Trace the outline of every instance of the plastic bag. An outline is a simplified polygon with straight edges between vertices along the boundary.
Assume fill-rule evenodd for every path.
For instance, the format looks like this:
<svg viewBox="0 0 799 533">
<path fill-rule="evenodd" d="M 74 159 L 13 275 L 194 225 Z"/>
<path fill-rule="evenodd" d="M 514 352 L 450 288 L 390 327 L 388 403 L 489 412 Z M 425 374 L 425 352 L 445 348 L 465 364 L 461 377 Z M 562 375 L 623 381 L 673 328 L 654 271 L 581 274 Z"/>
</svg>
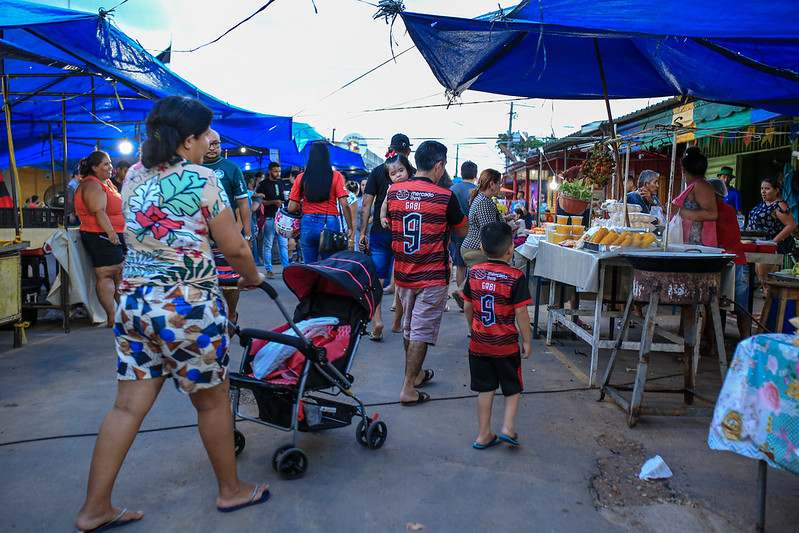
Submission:
<svg viewBox="0 0 799 533">
<path fill-rule="evenodd" d="M 638 477 L 643 480 L 662 479 L 672 477 L 673 473 L 663 460 L 661 456 L 657 455 L 646 461 L 642 467 Z"/>
<path fill-rule="evenodd" d="M 683 232 L 683 227 L 682 218 L 679 214 L 675 214 L 669 223 L 668 228 L 668 242 L 675 244 L 685 244 Z"/>
<path fill-rule="evenodd" d="M 287 359 L 297 350 L 294 347 L 276 342 L 267 342 L 255 355 L 252 363 L 253 375 L 260 380 L 272 373 Z M 321 317 L 298 322 L 296 325 L 306 338 L 312 339 L 326 334 L 326 326 L 333 326 L 338 325 L 339 321 L 336 317 Z M 294 330 L 290 328 L 283 333 L 290 336 L 296 336 Z"/>
</svg>

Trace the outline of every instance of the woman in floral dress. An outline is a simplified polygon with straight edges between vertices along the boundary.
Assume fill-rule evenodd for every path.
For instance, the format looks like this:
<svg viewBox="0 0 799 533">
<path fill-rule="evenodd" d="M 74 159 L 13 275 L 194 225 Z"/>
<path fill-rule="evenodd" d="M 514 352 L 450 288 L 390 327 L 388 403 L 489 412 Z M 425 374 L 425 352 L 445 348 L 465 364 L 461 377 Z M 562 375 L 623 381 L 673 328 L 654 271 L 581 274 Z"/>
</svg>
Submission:
<svg viewBox="0 0 799 533">
<path fill-rule="evenodd" d="M 142 147 L 142 161 L 129 170 L 122 192 L 129 260 L 124 267 L 120 301 L 115 318 L 118 390 L 115 404 L 105 419 L 98 434 L 91 465 L 86 499 L 74 523 L 82 531 L 121 525 L 142 519 L 142 512 L 111 506 L 111 495 L 115 479 L 144 418 L 154 402 L 167 378 L 171 376 L 178 390 L 188 394 L 198 414 L 198 428 L 218 482 L 217 509 L 223 513 L 268 500 L 268 487 L 238 480 L 235 459 L 232 416 L 229 404 L 227 313 L 218 285 L 209 240 L 210 234 L 240 276 L 239 287 L 257 286 L 265 279 L 256 269 L 249 247 L 237 227 L 229 201 L 212 171 L 201 166 L 203 155 L 207 150 L 212 112 L 196 100 L 172 95 L 157 102 L 147 118 L 147 140 Z M 181 454 L 172 448 L 167 455 L 174 458 Z"/>
</svg>

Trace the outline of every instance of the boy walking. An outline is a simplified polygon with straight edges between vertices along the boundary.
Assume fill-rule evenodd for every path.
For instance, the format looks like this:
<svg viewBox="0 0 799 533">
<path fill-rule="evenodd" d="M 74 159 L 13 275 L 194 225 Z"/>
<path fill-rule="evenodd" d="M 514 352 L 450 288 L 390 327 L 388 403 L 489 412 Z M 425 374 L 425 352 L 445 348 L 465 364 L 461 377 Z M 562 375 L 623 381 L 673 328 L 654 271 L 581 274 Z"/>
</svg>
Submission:
<svg viewBox="0 0 799 533">
<path fill-rule="evenodd" d="M 482 250 L 489 260 L 470 269 L 463 293 L 465 302 L 464 310 L 471 333 L 469 349 L 469 360 L 472 391 L 478 392 L 478 412 L 479 434 L 473 445 L 474 449 L 482 450 L 503 442 L 519 446 L 518 436 L 514 429 L 514 420 L 523 386 L 521 374 L 521 359 L 530 357 L 531 337 L 529 317 L 527 306 L 531 301 L 527 280 L 521 271 L 508 265 L 514 251 L 511 227 L 502 222 L 492 222 L 481 228 Z M 496 436 L 491 430 L 491 413 L 495 391 L 499 386 L 505 398 L 504 419 L 501 432 Z M 519 332 L 522 338 L 521 353 L 519 343 Z"/>
</svg>

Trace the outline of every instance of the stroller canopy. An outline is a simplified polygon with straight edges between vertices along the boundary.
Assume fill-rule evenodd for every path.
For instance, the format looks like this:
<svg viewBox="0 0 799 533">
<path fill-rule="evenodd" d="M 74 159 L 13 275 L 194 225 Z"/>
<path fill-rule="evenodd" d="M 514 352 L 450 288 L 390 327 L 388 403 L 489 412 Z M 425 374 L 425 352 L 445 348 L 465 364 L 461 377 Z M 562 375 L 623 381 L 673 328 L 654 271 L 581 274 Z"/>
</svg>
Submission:
<svg viewBox="0 0 799 533">
<path fill-rule="evenodd" d="M 320 293 L 350 297 L 357 301 L 368 313 L 370 320 L 381 299 L 383 291 L 379 281 L 375 267 L 370 257 L 362 253 L 354 251 L 341 251 L 318 263 L 290 265 L 283 272 L 284 281 L 300 301 L 310 296 Z"/>
</svg>

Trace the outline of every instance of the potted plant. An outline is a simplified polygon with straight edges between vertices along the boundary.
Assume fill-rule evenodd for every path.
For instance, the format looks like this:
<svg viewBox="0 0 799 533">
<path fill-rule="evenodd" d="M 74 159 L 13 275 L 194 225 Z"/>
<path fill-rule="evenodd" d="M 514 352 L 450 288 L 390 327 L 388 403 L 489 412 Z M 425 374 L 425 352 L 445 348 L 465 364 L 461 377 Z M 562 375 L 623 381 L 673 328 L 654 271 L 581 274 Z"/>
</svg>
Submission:
<svg viewBox="0 0 799 533">
<path fill-rule="evenodd" d="M 589 206 L 593 196 L 591 189 L 579 181 L 571 181 L 573 182 L 564 181 L 559 188 L 559 205 L 564 212 L 574 215 L 582 215 Z"/>
</svg>

